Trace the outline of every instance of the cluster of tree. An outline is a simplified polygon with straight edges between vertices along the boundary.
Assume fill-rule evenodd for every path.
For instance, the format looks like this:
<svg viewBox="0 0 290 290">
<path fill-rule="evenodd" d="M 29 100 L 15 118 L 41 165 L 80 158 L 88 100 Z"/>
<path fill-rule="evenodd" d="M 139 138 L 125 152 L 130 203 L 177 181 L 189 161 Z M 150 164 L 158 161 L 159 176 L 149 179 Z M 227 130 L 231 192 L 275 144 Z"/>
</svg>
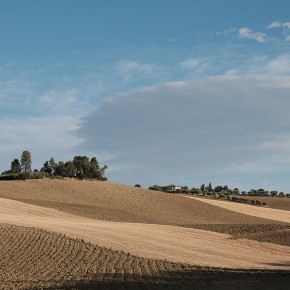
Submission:
<svg viewBox="0 0 290 290">
<path fill-rule="evenodd" d="M 5 171 L 1 173 L 1 179 L 24 179 L 28 178 L 31 172 L 32 159 L 31 154 L 28 150 L 26 150 L 22 152 L 22 153 L 20 161 L 16 157 L 11 163 L 11 165 L 10 170 Z"/>
<path fill-rule="evenodd" d="M 44 162 L 43 167 L 39 170 L 36 169 L 32 172 L 31 168 L 32 164 L 32 157 L 29 151 L 26 150 L 22 152 L 21 160 L 15 159 L 11 162 L 11 166 L 9 170 L 2 172 L 0 179 L 10 180 L 13 179 L 30 179 L 48 177 L 70 177 L 84 179 L 89 179 L 108 180 L 104 176 L 107 166 L 100 167 L 99 163 L 95 157 L 90 159 L 86 156 L 75 156 L 73 160 L 65 162 L 62 161 L 56 162 L 53 157 L 48 160 Z"/>
<path fill-rule="evenodd" d="M 99 163 L 95 157 L 90 159 L 86 156 L 75 156 L 72 161 L 62 162 L 64 161 L 55 162 L 53 157 L 49 160 L 44 163 L 40 171 L 48 174 L 52 176 L 73 177 L 91 179 L 106 180 L 106 177 L 104 177 L 105 170 L 107 169 L 107 166 L 100 167 Z"/>
<path fill-rule="evenodd" d="M 252 189 L 248 192 L 244 191 L 241 191 L 237 188 L 232 189 L 225 185 L 217 185 L 214 188 L 210 182 L 207 186 L 203 184 L 199 187 L 194 187 L 190 188 L 187 186 L 181 186 L 173 190 L 171 185 L 165 186 L 155 185 L 149 186 L 149 189 L 159 191 L 171 193 L 195 194 L 200 195 L 217 196 L 222 198 L 227 197 L 233 195 L 239 195 L 260 196 L 276 196 L 285 197 L 285 196 L 290 198 L 290 194 L 284 194 L 283 192 L 273 191 L 265 191 L 264 189 L 260 189 L 256 190 Z"/>
<path fill-rule="evenodd" d="M 150 190 L 154 190 L 172 193 L 198 194 L 207 195 L 218 193 L 231 194 L 239 194 L 240 192 L 238 188 L 232 189 L 234 190 L 230 189 L 227 185 L 223 186 L 215 186 L 217 187 L 213 188 L 210 182 L 209 185 L 205 187 L 205 184 L 203 184 L 198 188 L 199 187 L 194 187 L 190 188 L 187 186 L 181 186 L 176 189 L 172 189 L 172 185 L 162 186 L 157 185 L 153 185 L 149 187 Z"/>
<path fill-rule="evenodd" d="M 240 193 L 244 195 L 255 196 L 269 196 L 269 195 L 273 196 L 286 197 L 284 196 L 290 197 L 290 194 L 286 194 L 283 192 L 279 192 L 275 190 L 271 191 L 268 191 L 261 188 L 261 189 L 256 190 L 254 189 L 249 190 L 251 191 L 245 192 L 247 191 L 243 191 Z"/>
</svg>

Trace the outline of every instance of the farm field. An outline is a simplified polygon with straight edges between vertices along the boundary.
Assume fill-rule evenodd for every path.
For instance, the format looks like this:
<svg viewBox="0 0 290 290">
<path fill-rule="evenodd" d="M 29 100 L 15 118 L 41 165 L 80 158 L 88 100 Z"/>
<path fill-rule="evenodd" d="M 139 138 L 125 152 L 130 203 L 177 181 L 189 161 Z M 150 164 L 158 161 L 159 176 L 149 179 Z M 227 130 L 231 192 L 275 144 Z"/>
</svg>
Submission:
<svg viewBox="0 0 290 290">
<path fill-rule="evenodd" d="M 0 289 L 23 289 L 32 288 L 91 289 L 98 286 L 108 289 L 164 289 L 168 289 L 169 285 L 174 289 L 192 289 L 192 284 L 198 289 L 222 289 L 229 288 L 244 289 L 250 285 L 259 289 L 270 289 L 274 287 L 273 280 L 277 281 L 274 289 L 283 289 L 290 280 L 290 256 L 289 213 L 284 210 L 273 213 L 272 209 L 264 208 L 266 216 L 255 217 L 255 206 L 251 206 L 250 212 L 243 214 L 243 206 L 239 213 L 236 208 L 224 208 L 220 203 L 212 204 L 199 200 L 107 182 L 64 180 L 28 180 L 30 181 L 0 182 L 0 256 L 1 275 Z M 27 269 L 21 274 L 21 267 Z"/>
<path fill-rule="evenodd" d="M 268 196 L 237 196 L 240 197 L 245 198 L 250 200 L 253 199 L 257 199 L 261 201 L 266 203 L 266 206 L 277 209 L 285 210 L 290 211 L 290 198 L 275 196 L 276 197 Z"/>
<path fill-rule="evenodd" d="M 49 232 L 38 229 L 5 224 L 0 224 L 0 243 L 1 247 L 0 258 L 0 268 L 5 270 L 0 272 L 0 289 L 7 289 L 133 289 L 234 289 L 243 289 L 251 287 L 251 289 L 284 289 L 289 281 L 289 273 L 285 271 L 266 270 L 262 271 L 230 270 L 217 269 L 191 266 L 187 264 L 175 263 L 167 261 L 137 257 L 121 251 L 116 251 L 67 237 L 63 235 Z"/>
</svg>

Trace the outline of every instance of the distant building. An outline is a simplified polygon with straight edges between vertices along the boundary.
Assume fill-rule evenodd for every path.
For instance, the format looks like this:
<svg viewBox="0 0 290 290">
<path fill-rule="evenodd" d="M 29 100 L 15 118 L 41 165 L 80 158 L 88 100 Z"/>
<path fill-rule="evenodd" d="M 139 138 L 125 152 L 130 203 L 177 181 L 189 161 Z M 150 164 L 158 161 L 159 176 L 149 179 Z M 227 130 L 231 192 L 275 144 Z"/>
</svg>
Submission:
<svg viewBox="0 0 290 290">
<path fill-rule="evenodd" d="M 171 189 L 170 190 L 174 191 L 179 190 L 183 189 L 181 188 L 183 187 L 176 185 L 173 184 L 166 186 Z"/>
</svg>

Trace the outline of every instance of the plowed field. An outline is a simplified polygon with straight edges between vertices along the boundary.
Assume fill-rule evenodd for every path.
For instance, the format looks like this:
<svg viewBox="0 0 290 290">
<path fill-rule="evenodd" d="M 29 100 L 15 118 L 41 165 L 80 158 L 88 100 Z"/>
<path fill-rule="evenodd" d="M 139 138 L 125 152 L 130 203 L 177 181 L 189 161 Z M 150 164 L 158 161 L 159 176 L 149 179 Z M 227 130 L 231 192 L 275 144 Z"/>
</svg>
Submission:
<svg viewBox="0 0 290 290">
<path fill-rule="evenodd" d="M 64 180 L 29 180 L 25 181 L 0 182 L 0 289 L 165 289 L 286 289 L 290 283 L 290 248 L 289 211 L 274 211 L 265 207 L 261 212 L 256 206 L 243 205 L 239 210 L 233 203 L 208 203 L 198 199 L 194 199 L 107 182 Z"/>
<path fill-rule="evenodd" d="M 171 261 L 205 266 L 234 268 L 285 269 L 289 269 L 290 253 L 290 247 L 288 247 L 242 239 L 233 240 L 229 234 L 224 234 L 215 232 L 175 226 L 138 223 L 131 223 L 104 221 L 86 218 L 73 215 L 52 209 L 26 204 L 21 202 L 4 199 L 0 199 L 0 220 L 3 222 L 23 226 L 35 227 L 66 234 L 72 237 L 80 239 L 116 250 L 123 250 L 132 254 L 149 258 L 167 259 Z"/>
<path fill-rule="evenodd" d="M 240 271 L 193 267 L 185 264 L 173 263 L 162 260 L 152 260 L 134 256 L 127 253 L 115 251 L 57 234 L 37 229 L 4 224 L 0 224 L 0 288 L 4 290 L 17 289 L 130 289 L 240 289 L 286 289 L 289 273 L 281 271 Z"/>
</svg>

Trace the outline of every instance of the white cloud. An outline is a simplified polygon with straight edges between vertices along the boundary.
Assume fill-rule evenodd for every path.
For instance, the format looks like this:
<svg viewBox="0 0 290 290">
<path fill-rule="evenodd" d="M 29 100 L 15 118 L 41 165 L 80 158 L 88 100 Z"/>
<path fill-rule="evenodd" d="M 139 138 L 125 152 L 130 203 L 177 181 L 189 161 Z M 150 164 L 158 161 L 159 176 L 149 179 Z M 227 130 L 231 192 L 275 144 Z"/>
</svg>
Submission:
<svg viewBox="0 0 290 290">
<path fill-rule="evenodd" d="M 210 69 L 209 59 L 205 57 L 201 58 L 189 58 L 183 61 L 178 63 L 179 66 L 182 70 L 187 71 L 191 73 L 194 72 L 195 75 L 201 75 L 203 74 Z"/>
<path fill-rule="evenodd" d="M 184 69 L 189 70 L 193 69 L 199 65 L 201 61 L 199 60 L 201 59 L 194 58 L 190 58 L 185 60 L 181 62 L 180 63 L 180 67 Z"/>
<path fill-rule="evenodd" d="M 278 28 L 282 27 L 285 28 L 290 29 L 290 22 L 285 22 L 283 23 L 278 21 L 274 21 L 276 22 L 273 22 L 267 26 L 267 29 Z"/>
<path fill-rule="evenodd" d="M 9 169 L 11 162 L 14 158 L 19 158 L 23 150 L 29 150 L 32 154 L 33 168 L 40 168 L 44 162 L 52 156 L 59 160 L 65 161 L 71 159 L 74 155 L 76 146 L 80 144 L 82 140 L 71 133 L 79 127 L 77 119 L 69 116 L 48 116 L 46 117 L 34 117 L 23 119 L 1 120 L 0 134 L 1 136 L 0 146 L 1 164 L 1 169 L 5 170 Z"/>
<path fill-rule="evenodd" d="M 277 21 L 270 23 L 267 27 L 267 29 L 278 28 L 283 26 L 283 24 L 281 22 Z"/>
<path fill-rule="evenodd" d="M 290 35 L 289 35 L 285 37 L 285 41 L 288 42 L 290 42 Z"/>
<path fill-rule="evenodd" d="M 269 61 L 265 66 L 265 72 L 269 74 L 276 75 L 290 75 L 290 55 L 288 54 L 283 54 L 274 59 Z"/>
<path fill-rule="evenodd" d="M 261 43 L 264 43 L 268 41 L 269 40 L 266 34 L 265 33 L 257 32 L 253 32 L 251 29 L 247 28 L 241 28 L 237 31 L 239 31 L 239 37 L 242 38 L 246 38 L 255 40 Z"/>
<path fill-rule="evenodd" d="M 274 58 L 269 58 L 269 56 L 265 55 L 260 56 L 256 56 L 245 61 L 243 68 L 240 68 L 240 72 L 241 74 L 241 70 L 245 76 L 245 74 L 258 75 L 270 75 L 274 77 L 275 76 L 289 76 L 290 74 L 290 54 L 281 54 Z M 281 80 L 284 78 L 278 78 Z"/>
<path fill-rule="evenodd" d="M 108 165 L 120 169 L 109 173 L 110 179 L 127 183 L 143 182 L 148 184 L 174 182 L 181 183 L 185 180 L 191 180 L 195 175 L 204 178 L 208 176 L 207 182 L 223 174 L 228 176 L 239 170 L 243 175 L 235 175 L 235 179 L 240 181 L 245 177 L 254 178 L 253 172 L 263 174 L 275 171 L 281 165 L 290 153 L 282 150 L 286 145 L 281 148 L 267 145 L 276 140 L 289 137 L 290 77 L 254 76 L 230 76 L 209 77 L 190 81 L 174 82 L 162 86 L 140 90 L 111 97 L 109 102 L 105 100 L 94 113 L 87 117 L 78 132 L 78 136 L 85 140 L 81 147 L 84 150 L 99 152 L 107 152 L 115 155 Z M 120 170 L 123 164 L 131 164 L 126 169 Z M 276 159 L 277 151 L 280 155 Z M 267 179 L 268 175 L 262 178 Z"/>
<path fill-rule="evenodd" d="M 216 32 L 215 34 L 218 36 L 227 36 L 234 32 L 236 32 L 237 29 L 235 28 L 231 28 L 226 30 L 225 30 L 221 32 Z"/>
<path fill-rule="evenodd" d="M 146 64 L 129 60 L 124 60 L 117 62 L 117 69 L 120 75 L 123 76 L 125 81 L 129 81 L 136 78 L 138 79 L 145 75 L 146 76 L 151 76 L 157 73 L 158 69 L 156 65 L 152 64 Z"/>
</svg>

